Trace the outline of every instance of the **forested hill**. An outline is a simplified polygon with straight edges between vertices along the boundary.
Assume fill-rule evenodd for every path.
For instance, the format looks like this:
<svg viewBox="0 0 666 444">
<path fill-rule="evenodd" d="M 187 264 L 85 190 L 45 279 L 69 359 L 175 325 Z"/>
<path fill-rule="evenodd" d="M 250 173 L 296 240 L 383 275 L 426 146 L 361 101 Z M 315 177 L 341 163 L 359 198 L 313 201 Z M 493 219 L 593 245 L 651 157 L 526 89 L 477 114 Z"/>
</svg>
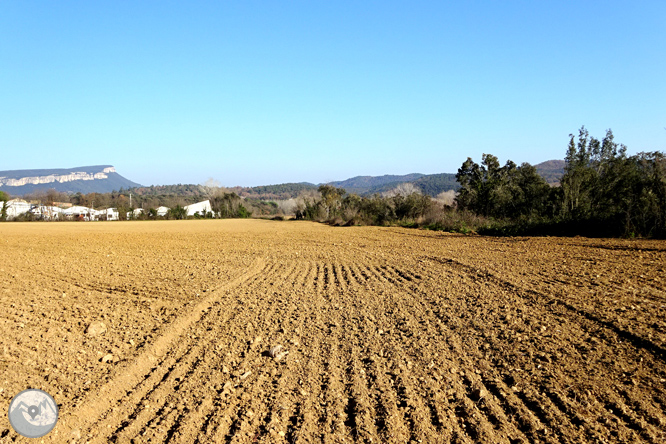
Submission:
<svg viewBox="0 0 666 444">
<path fill-rule="evenodd" d="M 296 197 L 305 191 L 316 191 L 317 185 L 309 183 L 283 183 L 285 184 L 270 185 L 251 187 L 230 187 L 226 188 L 228 192 L 233 192 L 242 197 L 247 198 L 263 200 L 284 200 Z M 132 192 L 142 196 L 197 196 L 206 197 L 210 192 L 204 185 L 184 184 L 179 184 L 175 185 L 158 185 L 147 187 L 140 187 L 132 189 Z"/>
<path fill-rule="evenodd" d="M 428 175 L 417 173 L 403 175 L 359 176 L 341 181 L 328 182 L 329 185 L 344 189 L 348 192 L 366 196 L 389 191 L 402 184 L 409 183 L 418 188 L 422 193 L 433 197 L 444 191 L 457 190 L 461 187 L 456 180 L 455 174 L 451 173 L 432 174 Z M 318 185 L 305 182 L 248 187 L 230 187 L 226 189 L 242 197 L 263 200 L 283 200 L 297 197 L 304 192 L 317 190 Z M 203 185 L 185 185 L 177 184 L 136 188 L 133 191 L 140 195 L 147 195 L 192 196 L 197 195 L 206 196 L 207 190 Z M 536 165 L 537 171 L 545 178 L 548 183 L 557 184 L 563 173 L 564 161 L 558 160 L 552 160 Z"/>
<path fill-rule="evenodd" d="M 144 196 L 182 196 L 186 197 L 191 196 L 201 196 L 206 193 L 206 189 L 202 185 L 190 184 L 176 184 L 172 185 L 155 185 L 143 187 L 135 187 L 130 190 L 137 195 Z M 129 190 L 121 190 L 124 191 L 131 191 Z"/>
<path fill-rule="evenodd" d="M 447 173 L 427 175 L 415 173 L 403 176 L 381 176 L 377 177 L 365 176 L 349 179 L 347 181 L 328 183 L 332 185 L 345 189 L 348 193 L 355 193 L 361 195 L 371 195 L 386 192 L 391 190 L 402 184 L 409 183 L 414 185 L 424 194 L 432 196 L 436 196 L 443 191 L 457 190 L 459 187 L 454 174 Z"/>
<path fill-rule="evenodd" d="M 567 163 L 563 160 L 548 160 L 538 164 L 534 166 L 541 177 L 543 177 L 549 185 L 560 185 L 560 180 L 564 174 L 564 167 Z"/>
<path fill-rule="evenodd" d="M 336 187 L 345 189 L 349 193 L 365 194 L 370 193 L 376 190 L 379 190 L 388 185 L 392 188 L 401 183 L 412 182 L 424 176 L 423 174 L 417 173 L 411 173 L 413 174 L 401 175 L 365 176 L 358 176 L 341 181 L 329 182 L 328 184 Z"/>
<path fill-rule="evenodd" d="M 243 197 L 255 198 L 265 200 L 282 200 L 296 197 L 303 192 L 317 189 L 317 185 L 305 182 L 299 183 L 288 183 L 272 185 L 259 186 L 247 188 L 243 188 L 237 187 L 232 189 L 238 194 Z"/>
<path fill-rule="evenodd" d="M 538 173 L 551 185 L 559 185 L 561 177 L 564 175 L 564 170 L 566 163 L 564 160 L 550 160 L 534 165 Z"/>
</svg>

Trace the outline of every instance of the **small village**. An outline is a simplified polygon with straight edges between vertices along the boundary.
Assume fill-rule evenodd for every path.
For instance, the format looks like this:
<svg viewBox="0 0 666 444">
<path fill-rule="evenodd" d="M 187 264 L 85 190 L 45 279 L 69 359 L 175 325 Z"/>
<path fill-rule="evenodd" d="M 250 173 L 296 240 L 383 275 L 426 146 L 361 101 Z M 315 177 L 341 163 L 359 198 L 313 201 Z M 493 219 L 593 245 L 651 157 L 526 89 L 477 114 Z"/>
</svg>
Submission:
<svg viewBox="0 0 666 444">
<path fill-rule="evenodd" d="M 21 217 L 29 216 L 33 220 L 56 221 L 116 221 L 121 220 L 121 216 L 117 208 L 109 208 L 97 209 L 65 203 L 56 202 L 52 205 L 45 205 L 39 202 L 31 202 L 18 198 L 7 201 L 5 205 L 6 219 L 11 221 Z M 167 218 L 170 208 L 163 206 L 159 206 L 152 215 L 147 209 L 139 208 L 126 212 L 122 220 L 132 220 L 150 218 Z M 209 199 L 183 207 L 188 217 L 205 217 L 213 214 Z"/>
</svg>

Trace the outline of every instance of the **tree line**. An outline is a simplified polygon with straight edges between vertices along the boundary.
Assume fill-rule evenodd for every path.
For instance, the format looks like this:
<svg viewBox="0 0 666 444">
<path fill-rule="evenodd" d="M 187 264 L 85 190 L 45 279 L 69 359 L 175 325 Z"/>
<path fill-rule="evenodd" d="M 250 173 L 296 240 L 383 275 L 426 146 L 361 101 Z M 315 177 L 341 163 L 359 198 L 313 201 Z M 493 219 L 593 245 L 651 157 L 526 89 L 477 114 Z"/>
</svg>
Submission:
<svg viewBox="0 0 666 444">
<path fill-rule="evenodd" d="M 464 232 L 473 231 L 489 234 L 537 234 L 607 236 L 627 236 L 666 237 L 666 157 L 662 152 L 642 152 L 632 156 L 627 155 L 627 146 L 616 143 L 610 128 L 601 140 L 591 136 L 583 126 L 577 136 L 570 134 L 565 159 L 565 171 L 559 186 L 552 186 L 528 163 L 517 164 L 510 160 L 501 166 L 497 157 L 491 154 L 483 154 L 480 165 L 468 157 L 457 171 L 456 178 L 460 187 L 454 201 L 450 202 L 424 195 L 416 188 L 362 197 L 328 185 L 320 186 L 317 194 L 301 197 L 296 212 L 296 218 L 322 221 L 342 225 L 360 224 L 417 226 L 429 228 Z"/>
<path fill-rule="evenodd" d="M 484 154 L 480 166 L 468 158 L 458 171 L 457 178 L 462 185 L 457 200 L 458 207 L 502 222 L 490 228 L 488 232 L 551 234 L 582 234 L 586 235 L 664 237 L 666 233 L 666 160 L 662 152 L 641 152 L 629 157 L 626 146 L 616 143 L 610 128 L 601 140 L 591 136 L 583 126 L 576 135 L 570 134 L 565 160 L 565 171 L 558 187 L 549 187 L 530 164 L 515 165 L 510 160 L 501 168 L 495 156 Z"/>
</svg>

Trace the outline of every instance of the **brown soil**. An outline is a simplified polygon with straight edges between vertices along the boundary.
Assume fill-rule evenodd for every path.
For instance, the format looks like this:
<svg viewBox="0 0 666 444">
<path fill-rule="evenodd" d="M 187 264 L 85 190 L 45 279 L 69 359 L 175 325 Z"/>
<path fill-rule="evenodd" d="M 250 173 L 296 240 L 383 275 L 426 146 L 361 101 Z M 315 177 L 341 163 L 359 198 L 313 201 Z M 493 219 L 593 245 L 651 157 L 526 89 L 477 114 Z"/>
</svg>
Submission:
<svg viewBox="0 0 666 444">
<path fill-rule="evenodd" d="M 485 443 L 666 442 L 666 242 L 567 238 L 484 238 L 393 228 L 361 227 L 337 228 L 305 222 L 238 220 L 107 223 L 0 224 L 0 397 L 5 412 L 11 398 L 25 388 L 42 388 L 59 403 L 60 421 L 44 442 L 362 442 Z M 0 418 L 0 441 L 24 441 L 10 427 L 5 413 Z M 86 332 L 91 322 L 103 321 L 107 332 L 95 335 Z"/>
</svg>

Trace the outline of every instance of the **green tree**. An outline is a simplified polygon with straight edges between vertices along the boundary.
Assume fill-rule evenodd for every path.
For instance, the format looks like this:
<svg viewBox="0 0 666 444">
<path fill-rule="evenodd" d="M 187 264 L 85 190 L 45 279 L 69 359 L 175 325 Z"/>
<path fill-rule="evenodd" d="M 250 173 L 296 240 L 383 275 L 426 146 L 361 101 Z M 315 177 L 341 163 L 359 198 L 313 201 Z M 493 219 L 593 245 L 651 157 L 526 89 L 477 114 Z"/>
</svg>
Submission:
<svg viewBox="0 0 666 444">
<path fill-rule="evenodd" d="M 655 236 L 661 237 L 666 236 L 666 158 L 663 152 L 641 152 L 634 156 L 628 157 L 619 157 L 613 164 L 613 168 L 607 176 L 609 183 L 606 187 L 608 194 L 604 196 L 606 204 L 605 211 L 601 215 L 604 220 L 615 226 L 618 234 L 630 235 Z"/>
<path fill-rule="evenodd" d="M 0 221 L 6 221 L 7 215 L 7 201 L 11 200 L 10 199 L 10 196 L 6 193 L 2 191 L 0 191 Z"/>
<path fill-rule="evenodd" d="M 313 196 L 303 196 L 298 200 L 295 215 L 297 220 L 303 219 L 308 220 L 317 220 L 322 221 L 326 219 L 326 213 L 321 199 Z"/>
<path fill-rule="evenodd" d="M 661 236 L 666 235 L 666 161 L 662 152 L 641 153 L 628 157 L 626 146 L 616 143 L 612 131 L 607 129 L 605 137 L 600 141 L 590 136 L 583 126 L 579 131 L 578 142 L 571 134 L 567 151 L 565 173 L 561 181 L 562 187 L 562 213 L 565 219 L 578 224 L 579 230 L 584 228 L 608 235 L 628 235 Z"/>
<path fill-rule="evenodd" d="M 456 176 L 461 186 L 459 193 L 456 199 L 458 207 L 463 210 L 469 210 L 479 215 L 500 218 L 514 218 L 522 216 L 536 216 L 544 210 L 549 194 L 549 187 L 543 178 L 539 175 L 534 167 L 526 163 L 518 166 L 510 160 L 501 168 L 496 156 L 484 153 L 482 162 L 479 166 L 470 157 L 463 163 Z"/>
<path fill-rule="evenodd" d="M 571 219 L 581 219 L 589 216 L 591 211 L 592 201 L 591 191 L 596 181 L 597 172 L 592 167 L 591 163 L 593 151 L 599 150 L 599 142 L 595 139 L 590 140 L 588 132 L 583 125 L 579 131 L 578 140 L 576 145 L 574 134 L 569 134 L 570 140 L 565 159 L 565 173 L 560 181 L 564 192 L 564 203 L 563 208 L 564 216 Z"/>
<path fill-rule="evenodd" d="M 385 225 L 396 219 L 394 207 L 391 204 L 387 198 L 383 198 L 378 195 L 376 195 L 370 198 L 364 198 L 362 201 L 361 213 L 365 216 L 365 219 L 370 221 L 373 225 Z"/>
<path fill-rule="evenodd" d="M 325 219 L 331 219 L 340 215 L 340 211 L 342 207 L 342 197 L 346 194 L 346 190 L 329 185 L 322 185 L 317 189 L 321 195 L 321 203 L 326 214 Z"/>
<path fill-rule="evenodd" d="M 216 218 L 244 218 L 250 216 L 250 211 L 242 205 L 242 199 L 235 193 L 220 192 L 209 199 L 212 211 Z"/>
<path fill-rule="evenodd" d="M 547 211 L 551 188 L 542 176 L 537 172 L 536 168 L 528 163 L 524 163 L 516 169 L 516 174 L 512 181 L 515 185 L 515 190 L 512 196 L 512 200 L 514 209 L 512 216 L 521 216 L 536 217 L 543 216 Z"/>
<path fill-rule="evenodd" d="M 251 212 L 247 209 L 241 204 L 242 205 L 239 205 L 236 215 L 239 218 L 248 218 L 252 216 Z"/>
<path fill-rule="evenodd" d="M 414 220 L 424 216 L 432 206 L 433 202 L 429 196 L 425 196 L 419 193 L 412 193 L 406 196 L 398 194 L 391 198 L 394 207 L 395 217 L 399 220 L 409 219 Z"/>
<path fill-rule="evenodd" d="M 461 187 L 456 200 L 458 207 L 475 211 L 479 209 L 479 201 L 483 192 L 483 180 L 484 174 L 479 165 L 472 160 L 469 156 L 458 170 L 456 178 Z"/>
</svg>

